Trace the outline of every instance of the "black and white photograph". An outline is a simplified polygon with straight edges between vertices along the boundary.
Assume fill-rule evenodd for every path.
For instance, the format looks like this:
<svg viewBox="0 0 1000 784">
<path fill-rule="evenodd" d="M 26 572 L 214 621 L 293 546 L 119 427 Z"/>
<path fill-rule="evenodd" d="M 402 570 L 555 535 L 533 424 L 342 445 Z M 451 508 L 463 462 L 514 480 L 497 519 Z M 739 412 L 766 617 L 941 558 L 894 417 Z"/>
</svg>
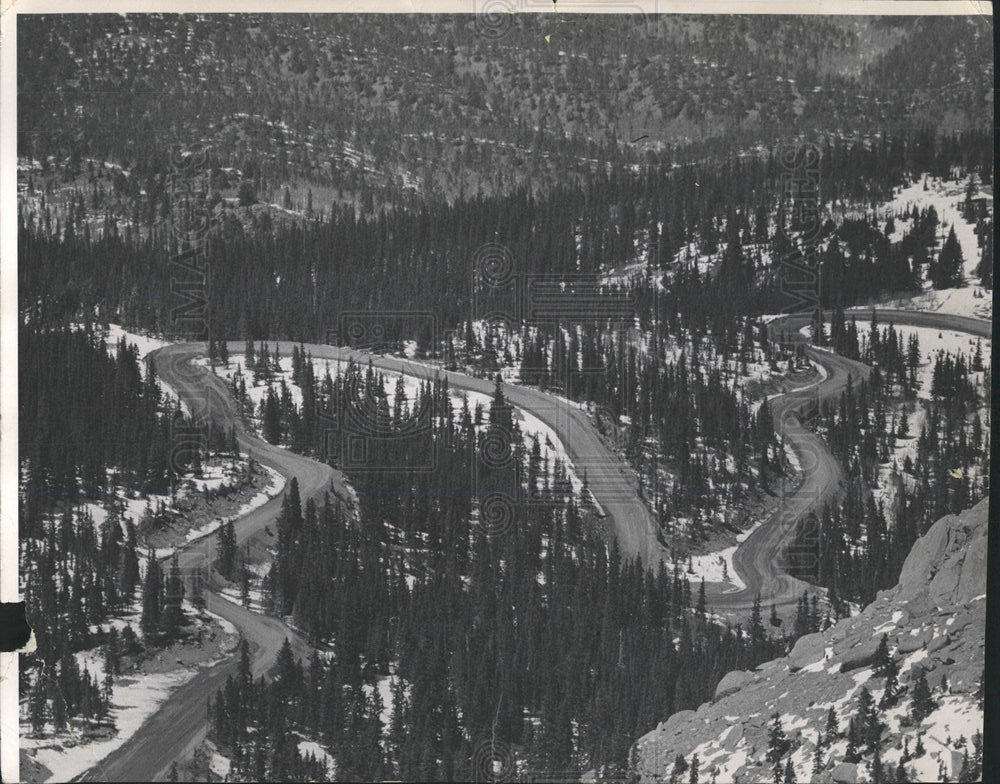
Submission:
<svg viewBox="0 0 1000 784">
<path fill-rule="evenodd" d="M 18 641 L 1 655 L 2 780 L 30 782 L 512 782 L 644 784 L 891 784 L 989 781 L 999 762 L 989 659 L 1000 656 L 987 622 L 988 543 L 994 275 L 994 37 L 989 3 L 659 3 L 655 0 L 463 0 L 433 3 L 111 3 L 80 8 L 28 0 L 3 10 L 0 516 L 4 612 Z"/>
</svg>

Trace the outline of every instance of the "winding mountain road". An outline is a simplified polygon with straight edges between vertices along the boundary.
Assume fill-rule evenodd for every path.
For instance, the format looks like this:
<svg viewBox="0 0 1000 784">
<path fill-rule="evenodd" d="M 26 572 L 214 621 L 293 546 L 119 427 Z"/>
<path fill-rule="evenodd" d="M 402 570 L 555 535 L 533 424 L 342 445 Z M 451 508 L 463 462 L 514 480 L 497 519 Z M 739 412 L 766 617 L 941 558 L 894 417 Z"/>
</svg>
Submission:
<svg viewBox="0 0 1000 784">
<path fill-rule="evenodd" d="M 721 584 L 706 585 L 708 602 L 718 613 L 740 613 L 748 609 L 759 591 L 763 602 L 784 608 L 794 603 L 806 585 L 783 572 L 779 559 L 797 520 L 840 492 L 841 471 L 821 438 L 804 424 L 820 402 L 838 397 L 850 376 L 856 382 L 868 373 L 868 366 L 810 346 L 806 354 L 824 368 L 825 377 L 817 384 L 776 397 L 770 403 L 776 428 L 795 451 L 803 471 L 798 481 L 781 494 L 781 506 L 738 547 L 733 563 L 746 588 L 734 592 Z M 585 411 L 567 401 L 529 387 L 503 385 L 503 392 L 511 404 L 533 414 L 557 434 L 577 472 L 586 472 L 588 484 L 624 554 L 640 556 L 647 565 L 663 557 L 652 514 L 636 493 L 637 483 L 633 471 L 605 445 Z M 347 502 L 350 496 L 342 474 L 327 465 L 271 445 L 245 431 L 225 383 L 193 360 L 205 354 L 205 344 L 174 344 L 150 354 L 161 380 L 177 391 L 195 418 L 234 427 L 244 452 L 288 478 L 297 477 L 303 499 L 331 491 Z M 129 741 L 85 773 L 80 781 L 148 781 L 165 779 L 171 763 L 189 755 L 206 734 L 206 701 L 236 669 L 236 657 L 204 670 L 175 692 Z M 213 533 L 178 550 L 180 566 L 189 572 L 200 567 L 208 579 L 204 593 L 208 609 L 231 622 L 251 642 L 255 677 L 272 668 L 283 640 L 288 636 L 299 656 L 309 656 L 311 648 L 278 619 L 262 617 L 224 599 L 216 592 L 220 580 L 209 569 L 217 544 Z M 427 380 L 445 376 L 452 388 L 492 395 L 494 382 L 396 357 L 375 355 L 340 347 L 312 344 L 305 347 L 317 359 L 357 362 Z M 990 338 L 991 323 L 962 316 L 878 309 L 875 316 L 882 322 L 962 331 Z M 238 541 L 260 551 L 266 550 L 281 503 L 280 496 L 241 517 L 235 526 Z M 773 321 L 772 336 L 791 342 L 807 342 L 798 329 L 807 322 L 799 316 Z M 279 342 L 279 353 L 287 357 L 295 343 Z M 860 321 L 871 317 L 871 309 L 849 312 Z M 229 348 L 234 354 L 243 350 L 243 344 L 234 341 Z"/>
<path fill-rule="evenodd" d="M 238 668 L 236 656 L 202 671 L 172 694 L 127 742 L 80 776 L 79 781 L 166 781 L 171 763 L 189 757 L 204 738 L 207 730 L 206 702 Z M 225 383 L 206 369 L 190 361 L 204 354 L 205 346 L 195 344 L 175 344 L 149 354 L 161 379 L 177 392 L 195 418 L 235 427 L 240 448 L 259 462 L 279 471 L 286 480 L 296 476 L 302 499 L 319 496 L 329 490 L 344 500 L 350 499 L 342 474 L 329 466 L 277 447 L 245 432 Z M 218 545 L 215 532 L 189 543 L 177 551 L 179 565 L 187 583 L 200 577 L 207 609 L 232 623 L 242 636 L 250 642 L 254 678 L 270 670 L 286 637 L 299 657 L 308 658 L 313 650 L 280 620 L 255 613 L 223 598 L 218 592 L 224 581 L 210 569 Z M 282 501 L 281 493 L 240 518 L 234 526 L 237 542 L 259 555 L 268 548 Z"/>
</svg>

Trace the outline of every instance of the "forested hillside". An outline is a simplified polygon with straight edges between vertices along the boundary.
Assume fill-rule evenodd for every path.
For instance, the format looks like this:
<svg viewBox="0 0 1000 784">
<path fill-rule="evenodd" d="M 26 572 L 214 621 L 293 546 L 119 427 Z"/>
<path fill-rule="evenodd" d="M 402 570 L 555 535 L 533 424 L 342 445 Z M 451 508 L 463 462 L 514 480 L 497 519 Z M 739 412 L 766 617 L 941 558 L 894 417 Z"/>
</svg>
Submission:
<svg viewBox="0 0 1000 784">
<path fill-rule="evenodd" d="M 783 654 L 896 583 L 912 544 L 942 515 L 965 508 L 988 491 L 990 344 L 849 316 L 850 307 L 892 301 L 945 314 L 991 314 L 993 153 L 991 27 L 978 18 L 494 15 L 157 15 L 21 16 L 18 25 L 18 271 L 22 574 L 39 653 L 23 672 L 23 717 L 40 743 L 59 743 L 66 727 L 114 735 L 116 678 L 187 644 L 200 650 L 211 622 L 156 538 L 194 497 L 211 525 L 172 531 L 171 549 L 203 536 L 210 595 L 272 635 L 267 667 L 262 646 L 244 644 L 223 689 L 224 670 L 206 691 L 209 744 L 181 771 L 228 780 L 453 780 L 637 775 L 632 743 L 664 718 L 711 700 L 725 675 Z M 734 551 L 807 474 L 774 396 L 825 384 L 830 399 L 809 422 L 833 454 L 824 481 L 847 492 L 799 520 L 782 569 L 805 581 L 778 598 L 736 581 Z M 509 404 L 503 383 L 531 384 L 574 412 L 612 462 L 613 483 L 645 516 L 641 534 L 667 555 L 654 567 L 622 555 L 610 533 L 617 531 L 568 446 Z M 107 342 L 108 325 L 164 340 L 205 341 L 205 352 L 182 346 L 226 408 L 226 429 L 193 421 L 127 340 Z M 248 531 L 246 512 L 212 505 L 233 487 L 202 484 L 204 463 L 226 457 L 250 480 L 238 446 L 272 458 L 289 480 L 278 516 L 264 508 Z M 769 326 L 775 315 L 815 304 L 833 319 L 782 342 Z M 331 430 L 353 416 L 375 429 L 360 465 Z M 319 364 L 303 344 L 348 344 L 369 354 L 367 364 Z M 461 396 L 435 373 L 442 368 L 488 379 L 494 395 Z M 424 381 L 375 369 L 403 355 Z M 697 784 L 699 768 L 682 757 L 673 773 Z M 344 475 L 345 493 L 327 494 L 331 465 Z M 826 350 L 843 356 L 834 370 L 817 359 Z M 199 444 L 176 455 L 178 432 Z M 839 378 L 864 362 L 865 379 Z M 298 343 L 289 360 L 274 342 Z"/>
<path fill-rule="evenodd" d="M 189 611 L 199 603 L 185 605 L 178 569 L 161 567 L 154 557 L 143 558 L 142 538 L 137 529 L 149 519 L 126 513 L 126 502 L 139 494 L 159 493 L 176 498 L 183 478 L 191 472 L 197 476 L 210 454 L 231 453 L 232 438 L 193 423 L 163 391 L 152 369 L 141 369 L 136 348 L 122 339 L 112 348 L 92 330 L 62 328 L 42 331 L 22 330 L 20 337 L 19 416 L 21 502 L 20 507 L 20 570 L 27 616 L 35 635 L 38 650 L 22 659 L 21 680 L 33 737 L 70 732 L 80 738 L 113 736 L 123 695 L 115 689 L 116 677 L 159 655 L 165 646 L 197 636 L 199 648 L 210 621 Z M 176 435 L 185 429 L 192 441 L 181 450 Z M 195 438 L 204 445 L 200 450 L 190 446 Z"/>
<path fill-rule="evenodd" d="M 173 146 L 208 145 L 217 155 L 216 186 L 233 194 L 242 180 L 265 201 L 284 203 L 283 188 L 291 187 L 287 206 L 306 212 L 310 198 L 314 209 L 331 203 L 394 204 L 437 196 L 505 192 L 526 182 L 534 191 L 602 170 L 602 165 L 698 158 L 712 151 L 746 149 L 794 138 L 803 132 L 848 136 L 932 125 L 948 132 L 987 124 L 992 115 L 991 26 L 982 18 L 765 17 L 520 14 L 435 16 L 343 15 L 25 17 L 19 26 L 19 154 L 72 176 L 91 158 L 122 167 L 115 185 L 135 198 L 164 173 Z"/>
<path fill-rule="evenodd" d="M 249 208 L 214 204 L 210 193 L 202 194 L 215 226 L 204 265 L 212 271 L 206 323 L 216 336 L 234 339 L 287 338 L 325 340 L 345 310 L 433 312 L 439 336 L 477 318 L 470 295 L 477 251 L 490 242 L 506 247 L 515 275 L 599 274 L 641 263 L 642 273 L 628 283 L 642 319 L 651 321 L 656 278 L 666 273 L 669 283 L 657 299 L 659 324 L 672 324 L 679 315 L 700 326 L 729 330 L 738 316 L 777 312 L 788 303 L 779 281 L 783 264 L 798 258 L 794 240 L 802 230 L 784 191 L 781 159 L 772 154 L 745 160 L 728 158 L 675 169 L 661 166 L 595 175 L 584 185 L 564 185 L 539 198 L 523 187 L 503 196 L 427 202 L 413 209 L 398 208 L 359 218 L 352 207 L 327 211 L 325 218 L 289 224 L 272 222 Z M 27 172 L 22 200 L 19 279 L 22 308 L 44 321 L 96 308 L 104 317 L 167 333 L 172 330 L 170 313 L 186 301 L 170 287 L 180 270 L 168 260 L 178 246 L 169 225 L 170 195 L 164 190 L 136 218 L 121 225 L 101 205 L 100 194 L 108 185 L 107 175 L 98 168 L 82 187 L 47 195 Z M 938 138 L 927 129 L 914 135 L 884 135 L 871 147 L 860 142 L 832 142 L 821 147 L 820 198 L 833 209 L 856 209 L 890 199 L 892 188 L 926 172 L 948 175 L 953 167 L 982 183 L 992 182 L 990 134 L 978 131 Z M 859 220 L 824 223 L 822 253 L 824 307 L 847 306 L 884 292 L 918 291 L 925 270 L 915 253 L 937 242 L 933 229 L 895 247 L 868 216 Z M 414 338 L 424 350 L 435 350 L 425 319 L 412 335 L 387 322 L 386 342 Z"/>
<path fill-rule="evenodd" d="M 314 643 L 328 645 L 331 656 L 297 663 L 290 649 L 283 651 L 273 683 L 235 677 L 213 699 L 209 711 L 213 739 L 232 761 L 234 780 L 276 780 L 305 775 L 308 767 L 285 738 L 290 728 L 322 743 L 335 759 L 338 780 L 448 780 L 476 778 L 484 747 L 505 749 L 499 762 L 525 777 L 603 769 L 611 775 L 625 771 L 630 740 L 653 726 L 658 717 L 705 701 L 727 668 L 751 666 L 783 649 L 786 639 L 766 627 L 759 602 L 743 630 L 712 622 L 702 589 L 693 588 L 680 568 L 647 570 L 611 549 L 570 486 L 562 466 L 541 460 L 537 438 L 531 449 L 523 449 L 511 408 L 498 390 L 487 412 L 464 410 L 452 417 L 446 390 L 439 385 L 385 413 L 385 426 L 400 449 L 435 450 L 439 469 L 429 473 L 391 456 L 381 464 L 401 465 L 400 470 L 348 473 L 358 491 L 362 524 L 354 523 L 333 500 L 302 502 L 293 481 L 277 523 L 277 553 L 263 584 L 265 610 L 286 617 Z M 333 390 L 358 405 L 385 396 L 381 379 L 354 367 Z M 509 488 L 518 485 L 510 530 L 499 536 L 485 521 L 490 487 Z M 433 425 L 412 443 L 403 437 L 411 411 L 431 411 Z M 495 450 L 513 437 L 510 460 L 498 464 Z"/>
</svg>

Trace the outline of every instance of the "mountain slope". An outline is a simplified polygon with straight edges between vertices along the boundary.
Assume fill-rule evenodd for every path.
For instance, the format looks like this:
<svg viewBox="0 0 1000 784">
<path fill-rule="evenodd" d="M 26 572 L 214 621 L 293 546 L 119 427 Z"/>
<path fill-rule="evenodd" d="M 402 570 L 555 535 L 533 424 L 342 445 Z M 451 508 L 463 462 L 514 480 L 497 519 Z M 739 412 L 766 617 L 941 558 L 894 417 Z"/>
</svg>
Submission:
<svg viewBox="0 0 1000 784">
<path fill-rule="evenodd" d="M 213 148 L 217 166 L 212 185 L 224 193 L 241 179 L 253 181 L 263 201 L 276 200 L 305 212 L 321 205 L 344 201 L 400 203 L 414 195 L 504 192 L 521 181 L 540 187 L 594 171 L 606 163 L 636 163 L 675 145 L 698 157 L 711 149 L 749 148 L 806 133 L 854 134 L 857 129 L 984 128 L 992 114 L 991 24 L 985 17 L 879 17 L 505 14 L 473 15 L 151 15 L 25 16 L 18 22 L 19 154 L 73 172 L 92 158 L 121 165 L 130 173 L 116 188 L 148 191 L 176 143 Z"/>
<path fill-rule="evenodd" d="M 788 755 L 779 755 L 782 769 L 790 755 L 795 781 L 850 782 L 873 780 L 873 753 L 864 753 L 859 763 L 846 762 L 848 720 L 855 715 L 863 687 L 868 689 L 877 704 L 885 691 L 885 679 L 872 675 L 877 647 L 883 633 L 898 668 L 902 692 L 895 706 L 878 710 L 885 727 L 877 751 L 891 782 L 905 752 L 913 756 L 919 741 L 926 753 L 903 762 L 907 781 L 958 779 L 966 751 L 975 760 L 974 735 L 982 729 L 983 714 L 977 693 L 984 667 L 986 566 L 988 500 L 983 500 L 972 509 L 940 519 L 917 541 L 906 560 L 897 586 L 882 593 L 857 616 L 845 619 L 822 632 L 801 637 L 788 656 L 766 663 L 752 672 L 730 672 L 718 686 L 715 702 L 703 704 L 697 711 L 678 712 L 636 742 L 634 760 L 641 781 L 669 781 L 679 754 L 688 762 L 697 753 L 703 780 L 743 782 L 772 781 L 775 763 L 767 760 L 775 712 L 790 743 Z M 929 683 L 936 708 L 919 723 L 910 717 L 915 684 L 921 670 Z M 830 707 L 835 709 L 837 730 L 825 739 L 820 754 L 816 754 L 817 737 L 825 734 Z"/>
</svg>

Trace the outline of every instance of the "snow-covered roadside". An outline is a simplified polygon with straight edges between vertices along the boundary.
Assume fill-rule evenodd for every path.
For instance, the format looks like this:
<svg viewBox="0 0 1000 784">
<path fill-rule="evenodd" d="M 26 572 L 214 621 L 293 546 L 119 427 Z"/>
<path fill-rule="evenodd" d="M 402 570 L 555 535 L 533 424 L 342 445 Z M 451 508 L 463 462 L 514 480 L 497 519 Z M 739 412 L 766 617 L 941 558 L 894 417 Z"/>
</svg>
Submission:
<svg viewBox="0 0 1000 784">
<path fill-rule="evenodd" d="M 574 493 L 581 493 L 583 482 L 574 469 L 565 448 L 554 431 L 537 417 L 514 406 L 513 416 L 521 431 L 526 448 L 530 448 L 534 438 L 538 438 L 543 458 L 551 466 L 559 459 L 565 467 Z M 376 372 L 385 378 L 386 401 L 390 410 L 394 407 L 398 381 L 402 379 L 402 390 L 408 405 L 412 406 L 422 385 L 427 384 L 440 369 L 427 365 L 427 377 L 418 377 L 377 368 Z M 236 372 L 241 372 L 247 385 L 246 391 L 256 410 L 267 396 L 268 384 L 264 382 L 255 382 L 242 366 L 242 355 L 233 355 L 226 366 L 218 365 L 214 368 L 217 374 L 231 384 Z M 488 412 L 492 397 L 485 394 L 450 388 L 453 412 L 456 419 L 461 415 L 464 399 L 468 399 L 469 410 L 474 413 L 478 405 Z M 279 361 L 281 372 L 272 379 L 271 386 L 277 390 L 284 384 L 293 402 L 301 406 L 302 391 L 292 380 L 292 357 L 281 357 Z M 315 378 L 322 379 L 329 373 L 332 379 L 347 371 L 348 364 L 313 357 L 312 361 Z M 560 398 L 557 403 L 580 408 L 579 404 Z M 195 361 L 207 368 L 209 364 L 205 357 Z"/>
<path fill-rule="evenodd" d="M 690 580 L 699 580 L 703 578 L 706 582 L 727 583 L 732 587 L 726 589 L 725 593 L 737 592 L 746 588 L 745 584 L 740 578 L 734 566 L 733 561 L 734 554 L 742 543 L 760 527 L 762 521 L 758 520 L 751 527 L 737 535 L 737 544 L 718 551 L 691 557 L 689 567 L 686 572 Z"/>
<path fill-rule="evenodd" d="M 119 680 L 114 689 L 112 710 L 118 731 L 115 737 L 102 741 L 92 741 L 79 746 L 73 735 L 38 739 L 24 731 L 20 737 L 20 747 L 52 773 L 48 780 L 63 782 L 72 780 L 106 757 L 125 743 L 175 690 L 192 678 L 197 673 L 185 670 L 144 676 L 132 681 Z"/>
<path fill-rule="evenodd" d="M 907 411 L 908 436 L 904 438 L 897 437 L 888 462 L 881 465 L 879 476 L 879 487 L 874 490 L 875 497 L 888 507 L 895 491 L 894 473 L 901 469 L 907 457 L 916 462 L 918 437 L 926 421 L 927 406 L 930 402 L 935 360 L 940 352 L 956 356 L 962 353 L 970 365 L 977 348 L 978 339 L 962 332 L 904 325 L 892 325 L 902 346 L 906 346 L 911 336 L 917 336 L 921 355 L 917 373 L 917 403 L 902 403 L 896 408 L 897 412 L 903 410 Z M 970 372 L 970 380 L 980 391 L 983 401 L 979 413 L 985 433 L 989 431 L 990 411 L 990 391 L 985 385 L 985 371 Z M 860 321 L 856 323 L 859 340 L 864 346 L 870 341 L 871 329 L 870 322 Z M 991 352 L 991 340 L 983 338 L 981 342 L 982 357 L 985 367 L 989 367 Z M 881 334 L 889 323 L 881 323 L 878 328 Z"/>
<path fill-rule="evenodd" d="M 981 259 L 981 251 L 973 225 L 965 220 L 959 209 L 966 196 L 968 180 L 942 180 L 936 177 L 926 177 L 926 189 L 923 179 L 902 188 L 897 188 L 893 200 L 878 209 L 879 217 L 883 219 L 893 216 L 896 229 L 889 239 L 895 242 L 901 240 L 909 221 L 895 216 L 914 207 L 923 210 L 933 206 L 938 218 L 938 247 L 942 246 L 949 230 L 953 227 L 963 255 L 965 280 L 960 287 L 936 290 L 928 286 L 922 293 L 879 303 L 882 307 L 905 310 L 933 311 L 943 313 L 983 318 L 988 320 L 992 318 L 992 292 L 986 291 L 980 286 L 975 270 Z M 987 199 L 992 207 L 992 193 L 979 186 L 973 197 Z"/>
<path fill-rule="evenodd" d="M 238 631 L 225 619 L 206 611 L 212 622 L 220 627 L 225 639 L 220 655 L 165 672 L 136 674 L 123 673 L 115 678 L 110 711 L 117 730 L 116 736 L 103 740 L 90 739 L 87 743 L 75 733 L 53 737 L 51 722 L 46 725 L 46 738 L 33 738 L 29 726 L 21 725 L 20 748 L 52 773 L 45 781 L 65 782 L 77 777 L 126 743 L 175 691 L 196 676 L 199 671 L 226 660 L 238 642 Z M 104 683 L 105 671 L 101 648 L 76 653 L 78 665 L 96 676 L 98 683 Z M 120 628 L 128 621 L 134 621 L 133 626 L 138 626 L 138 614 L 130 619 L 117 619 L 105 626 Z M 190 618 L 193 610 L 185 601 L 185 610 Z"/>
</svg>

